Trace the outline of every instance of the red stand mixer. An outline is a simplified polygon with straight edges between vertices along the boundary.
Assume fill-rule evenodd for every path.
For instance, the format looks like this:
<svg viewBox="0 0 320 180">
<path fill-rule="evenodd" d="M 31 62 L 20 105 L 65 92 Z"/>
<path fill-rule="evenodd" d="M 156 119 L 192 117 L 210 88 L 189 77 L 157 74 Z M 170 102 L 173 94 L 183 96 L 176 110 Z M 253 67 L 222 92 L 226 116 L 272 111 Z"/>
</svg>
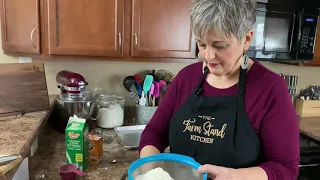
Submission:
<svg viewBox="0 0 320 180">
<path fill-rule="evenodd" d="M 62 133 L 64 133 L 68 121 L 70 117 L 75 115 L 80 118 L 86 119 L 90 130 L 92 129 L 94 125 L 91 120 L 95 120 L 98 115 L 99 109 L 96 103 L 94 103 L 94 98 L 90 92 L 85 90 L 85 87 L 89 84 L 85 80 L 83 76 L 77 73 L 69 71 L 64 70 L 57 73 L 56 80 L 58 84 L 58 88 L 62 91 L 57 100 L 56 110 L 59 117 L 55 117 L 52 123 L 55 129 Z"/>
<path fill-rule="evenodd" d="M 88 82 L 86 82 L 83 76 L 77 73 L 76 73 L 69 71 L 63 70 L 58 73 L 56 77 L 56 81 L 59 85 L 58 86 L 59 89 L 61 89 L 61 94 L 68 93 L 74 94 L 78 94 L 85 90 L 85 86 L 89 85 L 88 84 Z"/>
</svg>

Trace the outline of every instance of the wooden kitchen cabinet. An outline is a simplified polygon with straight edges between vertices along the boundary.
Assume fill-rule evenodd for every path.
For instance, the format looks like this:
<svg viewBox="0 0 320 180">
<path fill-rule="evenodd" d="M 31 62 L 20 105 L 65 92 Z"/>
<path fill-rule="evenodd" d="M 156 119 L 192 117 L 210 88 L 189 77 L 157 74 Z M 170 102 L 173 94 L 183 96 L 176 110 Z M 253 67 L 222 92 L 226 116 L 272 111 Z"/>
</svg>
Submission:
<svg viewBox="0 0 320 180">
<path fill-rule="evenodd" d="M 1 18 L 2 40 L 2 47 L 4 51 L 16 52 L 21 53 L 40 54 L 40 18 L 40 4 L 39 0 L 1 0 Z"/>
<path fill-rule="evenodd" d="M 196 44 L 191 31 L 190 12 L 191 1 L 187 0 L 133 0 L 132 5 L 132 23 L 131 46 L 131 55 L 134 57 L 153 57 L 182 58 L 196 58 Z"/>
<path fill-rule="evenodd" d="M 1 0 L 2 36 L 3 49 L 5 53 L 15 56 L 32 56 L 32 54 L 39 54 L 41 58 L 49 60 L 62 59 L 90 59 L 124 61 L 193 62 L 196 60 L 196 43 L 191 30 L 190 14 L 189 16 L 191 0 L 82 0 Z"/>
<path fill-rule="evenodd" d="M 51 55 L 71 55 L 94 56 L 117 57 L 123 56 L 123 44 L 124 22 L 124 0 L 48 0 L 48 53 Z"/>
</svg>

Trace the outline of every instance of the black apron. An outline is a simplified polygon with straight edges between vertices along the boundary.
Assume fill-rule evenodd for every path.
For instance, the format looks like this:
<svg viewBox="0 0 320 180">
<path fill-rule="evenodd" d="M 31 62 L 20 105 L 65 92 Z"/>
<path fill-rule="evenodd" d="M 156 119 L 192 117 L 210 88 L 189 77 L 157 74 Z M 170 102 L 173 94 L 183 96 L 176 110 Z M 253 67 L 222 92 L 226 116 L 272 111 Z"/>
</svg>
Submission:
<svg viewBox="0 0 320 180">
<path fill-rule="evenodd" d="M 192 94 L 191 93 L 185 103 L 179 108 L 170 121 L 169 132 L 169 140 L 170 152 L 186 155 L 192 157 L 201 164 L 209 164 L 232 168 L 244 168 L 256 166 L 261 162 L 261 148 L 260 141 L 254 130 L 245 110 L 244 103 L 244 94 L 246 82 L 246 69 L 241 68 L 238 86 L 238 94 L 233 96 L 219 96 L 205 97 L 200 95 L 203 91 L 201 87 L 206 78 L 209 71 L 206 66 L 204 74 Z"/>
</svg>

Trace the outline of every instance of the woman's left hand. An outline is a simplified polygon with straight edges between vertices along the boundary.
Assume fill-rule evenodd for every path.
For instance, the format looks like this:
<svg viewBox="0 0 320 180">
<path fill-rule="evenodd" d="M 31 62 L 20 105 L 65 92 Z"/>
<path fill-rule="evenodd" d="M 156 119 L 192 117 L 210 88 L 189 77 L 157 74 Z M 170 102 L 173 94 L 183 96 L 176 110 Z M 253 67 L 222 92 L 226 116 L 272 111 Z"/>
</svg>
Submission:
<svg viewBox="0 0 320 180">
<path fill-rule="evenodd" d="M 242 178 L 240 174 L 237 169 L 228 168 L 219 166 L 216 166 L 207 164 L 199 167 L 198 172 L 201 173 L 208 173 L 208 178 L 211 178 L 215 180 L 242 180 Z"/>
</svg>

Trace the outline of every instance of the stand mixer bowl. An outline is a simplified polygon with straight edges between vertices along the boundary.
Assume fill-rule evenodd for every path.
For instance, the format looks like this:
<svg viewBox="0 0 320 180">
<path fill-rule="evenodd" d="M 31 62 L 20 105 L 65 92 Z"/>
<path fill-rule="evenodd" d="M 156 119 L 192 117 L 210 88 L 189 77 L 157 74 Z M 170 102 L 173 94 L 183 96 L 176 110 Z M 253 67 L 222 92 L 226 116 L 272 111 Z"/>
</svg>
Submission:
<svg viewBox="0 0 320 180">
<path fill-rule="evenodd" d="M 92 120 L 96 120 L 98 118 L 99 110 L 98 104 L 97 104 L 92 100 L 94 99 L 85 99 L 86 93 L 82 93 L 80 94 L 73 95 L 71 94 L 61 94 L 57 99 L 57 103 L 56 107 L 59 113 L 60 121 L 56 123 L 58 124 L 57 129 L 59 132 L 64 133 L 67 124 L 70 116 L 74 116 L 75 115 L 80 118 L 86 119 L 87 123 L 89 126 L 89 130 L 94 129 Z"/>
</svg>

